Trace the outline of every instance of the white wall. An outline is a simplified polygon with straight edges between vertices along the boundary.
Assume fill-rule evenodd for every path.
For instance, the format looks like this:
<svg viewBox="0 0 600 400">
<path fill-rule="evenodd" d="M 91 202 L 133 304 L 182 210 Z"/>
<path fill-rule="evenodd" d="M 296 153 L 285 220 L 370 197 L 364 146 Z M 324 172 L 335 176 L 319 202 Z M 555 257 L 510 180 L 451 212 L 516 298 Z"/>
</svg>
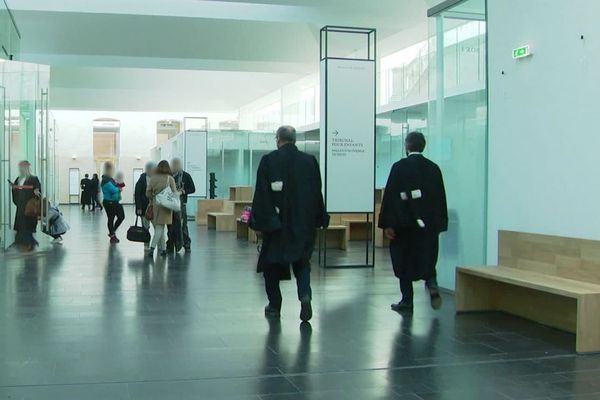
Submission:
<svg viewBox="0 0 600 400">
<path fill-rule="evenodd" d="M 489 0 L 488 8 L 489 28 L 489 184 L 488 263 L 497 259 L 497 230 L 504 229 L 600 240 L 600 114 L 598 110 L 600 87 L 600 29 L 598 23 L 600 12 L 600 1 L 572 0 L 568 2 L 541 0 Z M 530 59 L 512 60 L 512 49 L 530 43 L 534 54 Z"/>
<path fill-rule="evenodd" d="M 96 168 L 93 158 L 93 120 L 100 118 L 113 118 L 121 121 L 119 149 L 120 148 L 118 169 L 124 173 L 127 186 L 123 193 L 123 202 L 128 203 L 133 202 L 133 168 L 143 168 L 146 161 L 150 160 L 150 151 L 156 144 L 156 122 L 165 119 L 175 119 L 183 121 L 184 117 L 204 116 L 209 118 L 210 126 L 217 126 L 220 121 L 228 120 L 237 118 L 237 114 L 208 114 L 197 115 L 189 113 L 128 112 L 52 110 L 56 123 L 57 154 L 58 170 L 58 198 L 60 203 L 69 203 L 68 186 L 69 168 L 79 168 L 82 179 L 85 173 L 94 174 Z"/>
</svg>

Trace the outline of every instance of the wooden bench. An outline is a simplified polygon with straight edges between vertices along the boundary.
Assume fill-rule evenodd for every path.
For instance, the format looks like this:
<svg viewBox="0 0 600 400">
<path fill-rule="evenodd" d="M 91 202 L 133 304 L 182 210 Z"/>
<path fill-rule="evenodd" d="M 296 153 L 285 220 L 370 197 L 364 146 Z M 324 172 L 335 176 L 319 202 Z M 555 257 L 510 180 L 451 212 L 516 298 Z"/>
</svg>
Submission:
<svg viewBox="0 0 600 400">
<path fill-rule="evenodd" d="M 236 224 L 234 215 L 230 213 L 214 212 L 212 213 L 208 213 L 207 218 L 207 225 L 209 230 L 215 230 L 221 232 L 236 232 Z"/>
<path fill-rule="evenodd" d="M 252 243 L 258 243 L 258 238 L 256 232 L 250 228 L 248 223 L 243 221 L 237 217 L 236 222 L 237 231 L 236 231 L 238 239 L 245 239 Z"/>
<path fill-rule="evenodd" d="M 235 219 L 240 218 L 246 207 L 250 207 L 252 206 L 252 202 L 251 200 L 249 201 L 229 201 L 230 205 L 229 210 L 228 208 L 227 213 L 231 208 L 233 215 L 237 218 Z"/>
<path fill-rule="evenodd" d="M 252 201 L 252 194 L 253 188 L 250 186 L 231 186 L 229 192 L 229 201 Z"/>
<path fill-rule="evenodd" d="M 342 214 L 341 219 L 342 225 L 348 226 L 348 241 L 361 241 L 372 240 L 371 234 L 372 236 L 373 218 L 373 214 L 369 214 L 369 221 L 367 221 L 366 215 L 362 214 L 353 215 L 351 214 Z"/>
<path fill-rule="evenodd" d="M 507 312 L 576 334 L 576 352 L 581 353 L 600 352 L 600 241 L 585 240 L 515 232 L 499 231 L 499 266 L 491 267 L 482 267 L 458 268 L 456 274 L 456 312 L 486 311 L 491 310 Z"/>
<path fill-rule="evenodd" d="M 225 208 L 224 200 L 218 199 L 200 199 L 197 203 L 197 208 L 196 221 L 198 225 L 207 225 L 207 217 L 208 213 L 215 212 L 224 212 L 224 206 Z"/>
<path fill-rule="evenodd" d="M 346 250 L 348 246 L 348 227 L 345 225 L 331 225 L 326 229 L 319 229 L 317 237 L 317 247 L 319 247 L 319 242 L 324 244 L 328 249 L 337 249 Z"/>
</svg>

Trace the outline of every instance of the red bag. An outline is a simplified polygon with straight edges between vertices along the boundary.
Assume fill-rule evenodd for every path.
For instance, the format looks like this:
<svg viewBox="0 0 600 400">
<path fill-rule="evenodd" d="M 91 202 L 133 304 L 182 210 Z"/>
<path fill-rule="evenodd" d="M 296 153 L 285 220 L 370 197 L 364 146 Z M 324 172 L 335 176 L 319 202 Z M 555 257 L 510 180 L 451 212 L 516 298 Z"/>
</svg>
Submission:
<svg viewBox="0 0 600 400">
<path fill-rule="evenodd" d="M 145 217 L 148 221 L 152 221 L 154 216 L 153 207 L 153 206 L 151 203 L 146 209 L 145 213 Z"/>
</svg>

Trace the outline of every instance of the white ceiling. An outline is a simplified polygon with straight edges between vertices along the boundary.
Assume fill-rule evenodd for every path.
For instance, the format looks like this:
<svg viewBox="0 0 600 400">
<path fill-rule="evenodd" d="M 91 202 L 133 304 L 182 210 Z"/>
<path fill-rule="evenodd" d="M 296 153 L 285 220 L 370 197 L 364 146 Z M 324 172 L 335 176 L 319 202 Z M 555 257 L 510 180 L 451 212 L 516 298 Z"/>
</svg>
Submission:
<svg viewBox="0 0 600 400">
<path fill-rule="evenodd" d="M 127 0 L 8 0 L 22 34 L 21 60 L 52 65 L 51 85 L 53 108 L 61 108 L 155 111 L 172 110 L 191 112 L 230 112 L 286 83 L 317 70 L 319 49 L 318 34 L 320 28 L 327 24 L 378 28 L 378 38 L 385 38 L 426 22 L 426 11 L 432 0 Z"/>
</svg>

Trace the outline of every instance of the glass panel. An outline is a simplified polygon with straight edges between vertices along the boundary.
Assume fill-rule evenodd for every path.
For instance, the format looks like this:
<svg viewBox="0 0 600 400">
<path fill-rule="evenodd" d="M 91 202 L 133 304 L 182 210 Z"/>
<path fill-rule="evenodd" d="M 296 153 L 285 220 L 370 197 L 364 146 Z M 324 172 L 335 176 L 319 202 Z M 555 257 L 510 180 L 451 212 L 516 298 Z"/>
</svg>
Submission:
<svg viewBox="0 0 600 400">
<path fill-rule="evenodd" d="M 0 63 L 0 88 L 0 94 L 2 98 L 2 142 L 0 155 L 2 156 L 0 189 L 2 193 L 2 204 L 1 221 L 3 228 L 1 233 L 3 246 L 11 245 L 13 238 L 12 225 L 15 213 L 15 208 L 10 199 L 10 190 L 8 186 L 7 179 L 14 181 L 18 174 L 18 161 L 25 159 L 31 162 L 33 174 L 41 178 L 44 194 L 49 193 L 46 187 L 49 176 L 49 170 L 46 166 L 49 147 L 47 99 L 42 93 L 47 93 L 49 82 L 49 70 L 47 66 L 10 61 Z"/>
<path fill-rule="evenodd" d="M 217 198 L 223 199 L 227 199 L 229 195 L 229 187 L 237 185 L 250 185 L 254 178 L 250 178 L 250 161 L 249 134 L 254 134 L 247 131 L 241 131 L 234 130 L 230 131 L 209 131 L 208 136 L 208 172 L 216 174 L 217 184 L 217 188 L 216 192 Z M 274 138 L 274 133 L 270 135 Z"/>
<path fill-rule="evenodd" d="M 485 69 L 485 14 L 475 12 L 482 0 L 470 0 L 460 4 L 461 9 L 451 9 L 431 19 L 430 28 L 431 37 L 430 84 L 430 100 L 428 114 L 429 125 L 427 154 L 439 164 L 444 174 L 449 208 L 449 231 L 441 236 L 438 274 L 441 287 L 454 289 L 455 266 L 460 265 L 481 265 L 485 263 L 485 227 L 487 171 L 487 99 Z"/>
<path fill-rule="evenodd" d="M 20 37 L 16 26 L 6 5 L 5 1 L 0 1 L 0 59 L 18 59 L 20 55 Z"/>
</svg>

